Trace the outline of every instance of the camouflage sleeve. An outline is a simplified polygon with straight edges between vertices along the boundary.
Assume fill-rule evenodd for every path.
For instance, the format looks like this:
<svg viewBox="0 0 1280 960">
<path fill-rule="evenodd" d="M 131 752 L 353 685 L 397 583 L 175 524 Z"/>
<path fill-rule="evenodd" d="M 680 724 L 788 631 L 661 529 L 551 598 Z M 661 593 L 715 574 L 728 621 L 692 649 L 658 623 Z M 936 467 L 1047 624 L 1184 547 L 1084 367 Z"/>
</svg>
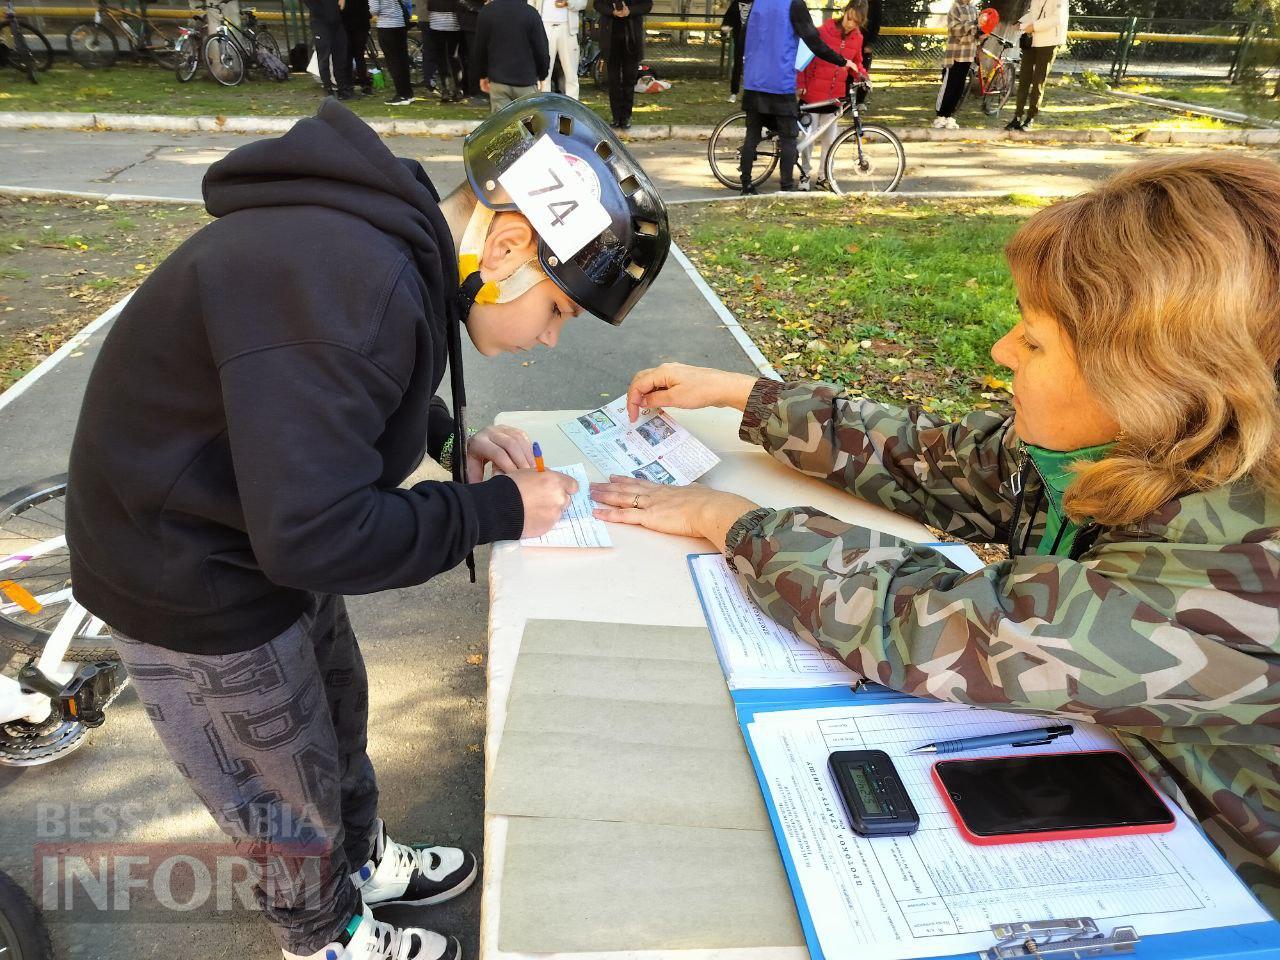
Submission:
<svg viewBox="0 0 1280 960">
<path fill-rule="evenodd" d="M 929 549 L 844 523 L 809 507 L 777 511 L 758 509 L 742 517 L 730 531 L 725 553 L 751 595 L 773 619 L 834 654 L 862 675 L 903 692 L 948 701 L 1071 716 L 1115 727 L 1213 726 L 1234 742 L 1248 742 L 1251 728 L 1262 733 L 1280 721 L 1280 665 L 1186 628 L 1087 564 L 1058 557 L 1023 556 L 965 575 Z M 1131 579 L 1159 577 L 1169 558 L 1140 543 L 1128 543 L 1101 561 Z"/>
<path fill-rule="evenodd" d="M 878 505 L 932 525 L 962 539 L 985 541 L 1005 539 L 1012 514 L 1012 499 L 1001 489 L 1016 469 L 1013 450 L 1015 439 L 1008 419 L 990 411 L 978 411 L 955 423 L 938 423 L 917 407 L 902 408 L 846 396 L 839 386 L 817 383 L 783 383 L 761 378 L 750 395 L 739 432 L 743 440 L 759 444 L 782 462 Z"/>
</svg>

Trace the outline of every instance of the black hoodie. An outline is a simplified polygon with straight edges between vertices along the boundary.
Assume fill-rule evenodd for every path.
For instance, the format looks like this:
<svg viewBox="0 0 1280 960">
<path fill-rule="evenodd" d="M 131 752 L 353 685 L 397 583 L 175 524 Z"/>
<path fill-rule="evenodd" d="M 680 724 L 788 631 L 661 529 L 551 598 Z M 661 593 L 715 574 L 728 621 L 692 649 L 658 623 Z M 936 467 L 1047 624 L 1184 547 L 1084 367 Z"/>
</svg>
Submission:
<svg viewBox="0 0 1280 960">
<path fill-rule="evenodd" d="M 446 367 L 448 324 L 456 324 L 457 256 L 435 190 L 417 162 L 397 160 L 366 124 L 333 100 L 282 137 L 244 145 L 210 168 L 203 183 L 206 207 L 217 219 L 185 242 L 137 290 L 109 332 L 90 378 L 71 454 L 67 518 L 74 595 L 112 628 L 145 642 L 188 653 L 221 654 L 251 649 L 286 629 L 307 607 L 307 592 L 365 593 L 420 583 L 457 564 L 478 544 L 520 536 L 523 508 L 514 481 L 502 476 L 474 485 L 432 481 L 397 490 L 426 452 L 436 456 L 454 424 L 436 392 Z"/>
</svg>

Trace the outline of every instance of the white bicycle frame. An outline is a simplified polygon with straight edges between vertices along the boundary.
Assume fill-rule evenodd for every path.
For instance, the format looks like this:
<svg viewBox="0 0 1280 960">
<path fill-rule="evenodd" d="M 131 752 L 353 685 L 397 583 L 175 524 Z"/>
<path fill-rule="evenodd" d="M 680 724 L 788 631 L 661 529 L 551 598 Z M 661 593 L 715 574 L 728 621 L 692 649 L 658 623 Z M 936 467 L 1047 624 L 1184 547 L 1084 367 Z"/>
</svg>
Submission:
<svg viewBox="0 0 1280 960">
<path fill-rule="evenodd" d="M 86 624 L 88 632 L 95 633 L 103 629 L 103 623 L 70 597 L 70 588 L 35 597 L 42 606 L 67 601 L 67 607 L 48 640 L 36 665 L 43 674 L 56 682 L 67 684 L 75 674 L 75 666 L 64 662 L 65 655 L 72 641 Z M 35 693 L 24 693 L 18 681 L 10 677 L 0 675 L 0 724 L 22 719 L 34 723 L 41 723 L 48 719 L 52 711 L 52 703 L 47 695 Z M 48 553 L 66 547 L 65 535 L 38 543 L 26 551 L 0 560 L 0 580 L 5 571 Z M 0 611 L 7 614 L 22 609 L 17 603 L 4 603 Z"/>
</svg>

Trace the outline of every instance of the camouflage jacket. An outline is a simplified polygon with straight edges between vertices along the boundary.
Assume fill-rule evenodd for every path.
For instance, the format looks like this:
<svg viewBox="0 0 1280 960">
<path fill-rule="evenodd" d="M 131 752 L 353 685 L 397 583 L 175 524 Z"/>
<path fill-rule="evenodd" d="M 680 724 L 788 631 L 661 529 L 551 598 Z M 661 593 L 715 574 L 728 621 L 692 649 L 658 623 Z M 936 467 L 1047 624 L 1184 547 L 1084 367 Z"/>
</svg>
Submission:
<svg viewBox="0 0 1280 960">
<path fill-rule="evenodd" d="M 1101 528 L 1076 559 L 1033 554 L 1046 519 L 1043 507 L 1020 520 L 1014 512 L 1020 450 L 1009 418 L 979 411 L 956 423 L 938 423 L 917 408 L 899 408 L 846 396 L 836 386 L 760 380 L 751 394 L 740 434 L 791 466 L 869 501 L 969 540 L 1027 543 L 1027 552 L 966 575 L 929 550 L 804 507 L 749 512 L 731 528 L 725 552 L 751 595 L 774 619 L 839 656 L 853 669 L 894 689 L 931 698 L 1089 720 L 1109 727 L 1150 776 L 1197 819 L 1270 912 L 1280 917 L 1280 544 L 1280 504 L 1247 483 L 1180 497 L 1132 527 Z M 1030 506 L 1040 500 L 1032 470 L 1022 499 Z"/>
</svg>

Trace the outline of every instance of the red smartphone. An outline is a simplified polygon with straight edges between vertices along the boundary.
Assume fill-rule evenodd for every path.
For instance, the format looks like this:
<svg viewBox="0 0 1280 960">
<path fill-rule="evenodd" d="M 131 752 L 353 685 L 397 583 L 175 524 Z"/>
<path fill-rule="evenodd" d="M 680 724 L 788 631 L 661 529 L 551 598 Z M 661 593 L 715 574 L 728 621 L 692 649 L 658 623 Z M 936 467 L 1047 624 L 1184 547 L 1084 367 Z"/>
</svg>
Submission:
<svg viewBox="0 0 1280 960">
<path fill-rule="evenodd" d="M 1041 754 L 938 761 L 931 772 L 948 810 L 963 836 L 973 844 L 983 845 L 1103 837 L 1172 831 L 1176 821 L 1168 806 L 1130 758 L 1119 750 L 1076 753 Z"/>
</svg>

